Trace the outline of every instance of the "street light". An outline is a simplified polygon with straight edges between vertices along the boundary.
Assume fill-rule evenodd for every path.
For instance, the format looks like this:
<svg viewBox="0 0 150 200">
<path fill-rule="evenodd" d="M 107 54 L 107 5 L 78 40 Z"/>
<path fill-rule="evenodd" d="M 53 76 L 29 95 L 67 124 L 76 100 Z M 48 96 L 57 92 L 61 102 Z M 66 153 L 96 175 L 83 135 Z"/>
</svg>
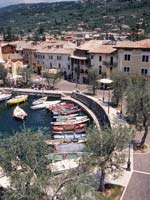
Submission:
<svg viewBox="0 0 150 200">
<path fill-rule="evenodd" d="M 131 171 L 131 166 L 130 153 L 131 145 L 129 143 L 128 150 L 128 157 L 127 166 L 126 170 L 129 171 Z"/>
</svg>

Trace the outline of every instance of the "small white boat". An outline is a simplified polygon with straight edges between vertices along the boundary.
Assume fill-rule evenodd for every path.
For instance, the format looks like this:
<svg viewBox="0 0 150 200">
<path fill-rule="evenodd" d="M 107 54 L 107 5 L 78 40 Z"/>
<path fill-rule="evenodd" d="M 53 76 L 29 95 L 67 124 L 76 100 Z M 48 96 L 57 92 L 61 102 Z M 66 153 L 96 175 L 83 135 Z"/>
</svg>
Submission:
<svg viewBox="0 0 150 200">
<path fill-rule="evenodd" d="M 27 114 L 23 109 L 18 106 L 17 105 L 13 112 L 13 117 L 15 117 L 15 118 L 23 120 L 27 115 Z"/>
<path fill-rule="evenodd" d="M 41 109 L 45 108 L 45 104 L 43 103 L 39 104 L 29 107 L 34 110 Z"/>
<path fill-rule="evenodd" d="M 46 101 L 40 104 L 39 104 L 32 106 L 31 105 L 31 109 L 35 110 L 40 109 L 46 108 L 50 106 L 50 105 L 54 105 L 60 103 L 60 100 L 56 100 L 58 101 Z"/>
<path fill-rule="evenodd" d="M 47 100 L 47 96 L 43 97 L 42 97 L 32 102 L 34 103 L 31 104 L 36 105 L 41 104 L 45 102 Z"/>
<path fill-rule="evenodd" d="M 0 101 L 8 100 L 12 95 L 13 94 L 7 94 L 1 93 L 0 96 Z"/>
</svg>

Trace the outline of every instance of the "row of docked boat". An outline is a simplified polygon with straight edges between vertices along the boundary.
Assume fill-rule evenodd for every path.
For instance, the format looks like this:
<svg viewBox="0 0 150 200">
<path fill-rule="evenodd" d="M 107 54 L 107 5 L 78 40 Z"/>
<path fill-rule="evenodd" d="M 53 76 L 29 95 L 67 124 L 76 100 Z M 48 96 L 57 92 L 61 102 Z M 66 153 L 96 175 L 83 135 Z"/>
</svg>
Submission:
<svg viewBox="0 0 150 200">
<path fill-rule="evenodd" d="M 49 107 L 49 110 L 51 110 L 53 114 L 53 119 L 56 121 L 51 122 L 52 128 L 52 132 L 54 140 L 55 139 L 72 138 L 76 138 L 85 137 L 86 135 L 87 123 L 88 125 L 89 119 L 87 115 L 85 115 L 81 114 L 81 108 L 80 108 L 73 103 L 70 103 L 65 102 L 52 106 Z"/>
</svg>

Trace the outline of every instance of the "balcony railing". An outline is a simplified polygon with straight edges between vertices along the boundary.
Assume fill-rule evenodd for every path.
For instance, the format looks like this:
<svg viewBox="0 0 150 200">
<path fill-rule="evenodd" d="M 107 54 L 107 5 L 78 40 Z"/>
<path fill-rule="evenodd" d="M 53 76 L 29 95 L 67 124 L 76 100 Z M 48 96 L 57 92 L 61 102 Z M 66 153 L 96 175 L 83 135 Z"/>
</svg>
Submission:
<svg viewBox="0 0 150 200">
<path fill-rule="evenodd" d="M 104 61 L 101 63 L 107 67 L 117 67 L 118 63 L 116 62 Z"/>
</svg>

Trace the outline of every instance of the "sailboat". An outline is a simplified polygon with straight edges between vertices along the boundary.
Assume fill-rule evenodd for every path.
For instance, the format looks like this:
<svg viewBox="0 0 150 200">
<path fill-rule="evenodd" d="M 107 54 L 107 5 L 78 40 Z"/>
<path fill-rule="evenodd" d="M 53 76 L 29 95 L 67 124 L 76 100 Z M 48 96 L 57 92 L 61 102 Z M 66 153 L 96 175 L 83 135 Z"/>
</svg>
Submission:
<svg viewBox="0 0 150 200">
<path fill-rule="evenodd" d="M 13 117 L 15 117 L 15 118 L 23 120 L 27 115 L 27 114 L 23 109 L 18 106 L 17 105 L 13 112 Z"/>
</svg>

